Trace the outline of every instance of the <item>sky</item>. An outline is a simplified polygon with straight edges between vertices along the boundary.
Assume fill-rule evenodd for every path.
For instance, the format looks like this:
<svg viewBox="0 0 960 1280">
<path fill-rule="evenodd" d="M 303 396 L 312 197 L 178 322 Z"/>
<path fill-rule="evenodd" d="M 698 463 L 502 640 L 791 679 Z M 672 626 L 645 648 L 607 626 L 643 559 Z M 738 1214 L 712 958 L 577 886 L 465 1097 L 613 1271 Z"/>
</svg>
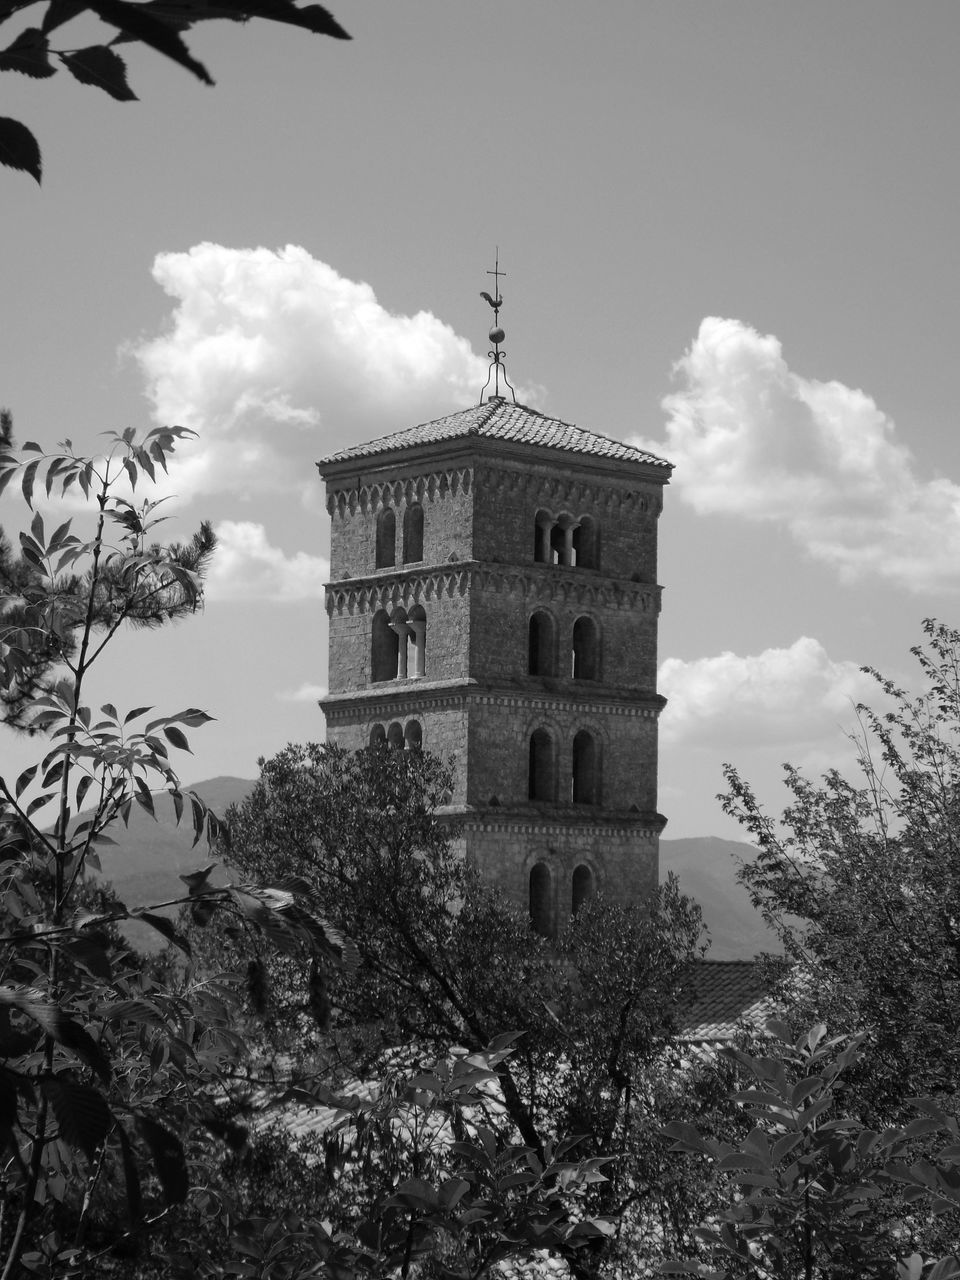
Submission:
<svg viewBox="0 0 960 1280">
<path fill-rule="evenodd" d="M 349 44 L 263 23 L 210 25 L 189 41 L 218 83 L 211 89 L 151 51 L 124 46 L 137 102 L 121 103 L 68 77 L 0 76 L 0 111 L 31 126 L 44 150 L 44 183 L 0 169 L 0 402 L 13 410 L 18 438 L 97 449 L 99 431 L 177 423 L 197 431 L 164 484 L 172 538 L 211 518 L 221 539 L 202 614 L 160 634 L 124 636 L 97 674 L 95 696 L 122 706 L 203 707 L 216 717 L 177 764 L 186 783 L 221 774 L 255 777 L 258 757 L 323 734 L 328 520 L 314 462 L 330 452 L 476 403 L 486 376 L 489 271 L 499 245 L 508 373 L 525 402 L 553 416 L 651 449 L 676 464 L 660 526 L 662 747 L 660 801 L 669 836 L 740 835 L 717 803 L 723 761 L 733 761 L 773 811 L 786 803 L 779 766 L 851 769 L 856 702 L 875 699 L 866 664 L 910 685 L 924 616 L 957 623 L 960 582 L 960 442 L 955 426 L 960 180 L 958 176 L 960 7 L 954 3 L 614 0 L 591 6 L 560 0 L 452 4 L 447 0 L 336 0 L 329 6 L 353 37 Z M 0 757 L 5 775 L 35 759 L 36 745 L 3 732 Z M 0 521 L 10 533 L 22 523 L 22 506 L 5 496 Z M 61 48 L 99 40 L 82 26 Z"/>
</svg>

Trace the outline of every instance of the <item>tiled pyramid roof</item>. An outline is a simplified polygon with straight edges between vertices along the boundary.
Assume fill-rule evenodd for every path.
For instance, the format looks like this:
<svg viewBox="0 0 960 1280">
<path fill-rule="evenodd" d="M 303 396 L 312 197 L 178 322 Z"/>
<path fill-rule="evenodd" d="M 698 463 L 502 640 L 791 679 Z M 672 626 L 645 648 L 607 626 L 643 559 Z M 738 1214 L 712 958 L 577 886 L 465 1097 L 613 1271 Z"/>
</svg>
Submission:
<svg viewBox="0 0 960 1280">
<path fill-rule="evenodd" d="M 343 450 L 324 459 L 318 464 L 321 468 L 326 464 L 373 456 L 386 452 L 474 436 L 542 446 L 605 459 L 631 461 L 669 469 L 672 465 L 664 459 L 614 439 L 547 416 L 533 409 L 494 397 L 480 404 L 423 424 Z"/>
<path fill-rule="evenodd" d="M 701 960 L 694 963 L 692 970 L 693 997 L 689 1006 L 683 1010 L 679 1020 L 680 1039 L 690 1042 L 720 1042 L 732 1039 L 741 1023 L 746 1022 L 759 1026 L 775 1012 L 770 993 L 770 979 L 758 962 L 751 960 L 735 960 L 731 961 Z"/>
</svg>

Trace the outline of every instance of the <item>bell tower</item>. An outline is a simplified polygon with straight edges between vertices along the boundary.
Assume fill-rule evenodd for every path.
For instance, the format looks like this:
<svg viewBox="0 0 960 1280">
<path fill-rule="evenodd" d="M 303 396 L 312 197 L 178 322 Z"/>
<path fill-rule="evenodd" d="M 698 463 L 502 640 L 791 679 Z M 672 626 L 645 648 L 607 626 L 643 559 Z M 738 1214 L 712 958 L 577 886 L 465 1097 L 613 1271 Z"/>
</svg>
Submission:
<svg viewBox="0 0 960 1280">
<path fill-rule="evenodd" d="M 594 892 L 622 901 L 648 895 L 658 884 L 658 836 L 666 820 L 657 811 L 657 721 L 665 700 L 656 693 L 657 637 L 661 590 L 657 583 L 657 523 L 672 465 L 656 456 L 509 401 L 501 394 L 503 333 L 495 317 L 491 371 L 497 370 L 496 393 L 472 408 L 342 451 L 320 462 L 331 520 L 331 580 L 325 591 L 329 621 L 329 693 L 323 701 L 329 740 L 352 750 L 383 740 L 396 749 L 426 749 L 453 763 L 457 781 L 446 813 L 460 824 L 462 854 L 526 911 L 539 931 L 550 935 Z"/>
</svg>

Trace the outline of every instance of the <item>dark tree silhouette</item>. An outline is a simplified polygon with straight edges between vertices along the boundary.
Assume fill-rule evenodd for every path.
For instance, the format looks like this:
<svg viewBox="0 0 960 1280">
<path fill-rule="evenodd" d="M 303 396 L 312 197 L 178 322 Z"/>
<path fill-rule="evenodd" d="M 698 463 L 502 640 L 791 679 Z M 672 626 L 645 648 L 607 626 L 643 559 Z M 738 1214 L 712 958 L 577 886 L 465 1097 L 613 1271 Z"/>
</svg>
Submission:
<svg viewBox="0 0 960 1280">
<path fill-rule="evenodd" d="M 291 0 L 145 0 L 141 4 L 124 0 L 45 0 L 39 25 L 24 27 L 0 53 L 0 71 L 14 71 L 38 80 L 50 77 L 63 65 L 79 83 L 96 86 L 120 102 L 137 99 L 128 83 L 126 65 L 115 46 L 133 42 L 144 44 L 183 67 L 206 84 L 215 83 L 204 65 L 193 57 L 183 37 L 198 23 L 219 18 L 243 23 L 255 17 L 295 26 L 307 31 L 337 39 L 351 38 L 328 10 L 318 3 L 299 7 Z M 40 147 L 31 131 L 18 120 L 0 116 L 0 164 L 29 173 L 40 183 L 42 170 Z M 51 47 L 51 35 L 80 15 L 94 15 L 114 32 L 102 43 L 78 49 Z M 36 0 L 0 0 L 0 30 L 17 19 Z"/>
</svg>

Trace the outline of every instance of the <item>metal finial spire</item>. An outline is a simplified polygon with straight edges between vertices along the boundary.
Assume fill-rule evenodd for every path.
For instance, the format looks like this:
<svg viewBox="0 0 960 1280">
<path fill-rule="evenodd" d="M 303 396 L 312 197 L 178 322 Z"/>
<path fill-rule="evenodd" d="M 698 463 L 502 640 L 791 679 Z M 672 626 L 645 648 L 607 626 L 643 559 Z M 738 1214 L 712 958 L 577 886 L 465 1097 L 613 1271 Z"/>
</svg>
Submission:
<svg viewBox="0 0 960 1280">
<path fill-rule="evenodd" d="M 487 291 L 481 291 L 480 296 L 486 300 L 494 311 L 494 321 L 489 333 L 489 340 L 494 344 L 493 350 L 488 352 L 490 363 L 487 381 L 481 390 L 480 403 L 492 377 L 495 382 L 494 397 L 500 398 L 499 382 L 502 375 L 505 385 L 511 392 L 515 404 L 516 402 L 515 391 L 507 379 L 505 369 L 506 353 L 500 351 L 500 344 L 504 341 L 505 334 L 499 323 L 499 311 L 503 303 L 499 288 L 499 279 L 507 274 L 499 271 L 499 252 L 497 246 L 495 257 L 495 267 L 493 271 L 488 270 L 486 274 L 493 275 L 495 280 L 495 296 L 491 296 Z"/>
</svg>

